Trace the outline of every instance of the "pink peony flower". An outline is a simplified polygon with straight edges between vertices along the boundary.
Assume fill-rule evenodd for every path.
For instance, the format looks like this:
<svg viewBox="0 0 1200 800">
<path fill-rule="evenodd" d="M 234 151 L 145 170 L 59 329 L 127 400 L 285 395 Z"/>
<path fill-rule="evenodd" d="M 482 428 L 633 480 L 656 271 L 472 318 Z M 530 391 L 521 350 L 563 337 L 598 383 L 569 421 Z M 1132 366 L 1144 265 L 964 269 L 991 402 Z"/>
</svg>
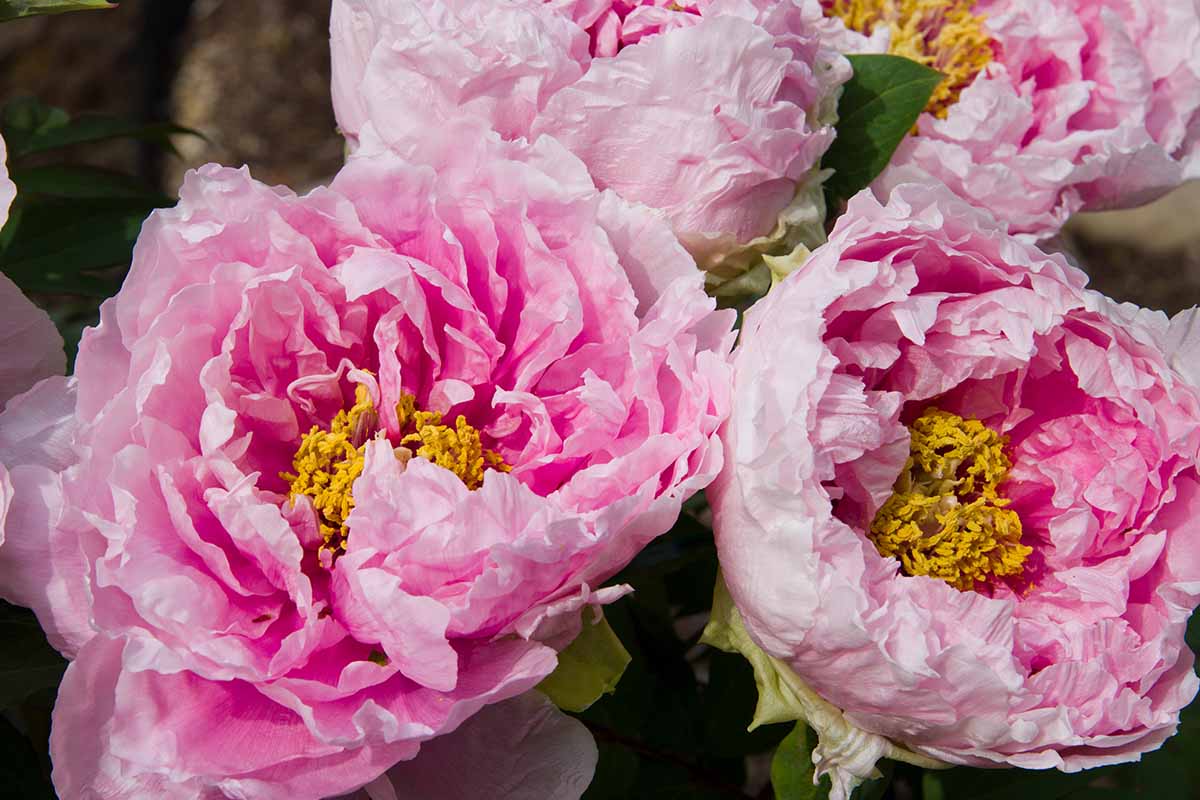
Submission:
<svg viewBox="0 0 1200 800">
<path fill-rule="evenodd" d="M 62 340 L 50 318 L 30 302 L 10 279 L 0 273 L 0 395 L 0 409 L 15 396 L 28 389 L 43 378 L 62 374 L 65 369 L 65 357 Z M 6 145 L 0 136 L 0 229 L 7 223 L 9 209 L 16 195 L 16 186 L 9 177 L 6 164 Z"/>
<path fill-rule="evenodd" d="M 62 375 L 66 365 L 62 339 L 48 315 L 31 303 L 10 279 L 0 273 L 0 571 L 5 567 L 5 550 L 6 530 L 22 530 L 31 510 L 25 499 L 26 493 L 34 489 L 40 468 L 58 464 L 70 455 L 63 449 L 63 437 L 46 436 L 63 408 L 67 392 L 65 379 L 51 377 Z M 16 195 L 16 187 L 7 175 L 5 141 L 0 137 L 0 229 L 6 223 L 10 207 Z"/>
<path fill-rule="evenodd" d="M 919 119 L 919 133 L 904 140 L 879 183 L 885 187 L 932 175 L 967 200 L 1010 222 L 1010 230 L 1034 239 L 1053 235 L 1074 212 L 1145 203 L 1187 179 L 1200 177 L 1200 60 L 1200 5 L 1193 1 L 1148 3 L 1131 0 L 957 0 L 951 3 L 904 0 L 892 21 L 879 0 L 823 0 L 830 13 L 843 18 L 872 38 L 844 29 L 828 42 L 848 51 L 892 51 L 927 62 L 950 75 L 933 110 Z"/>
<path fill-rule="evenodd" d="M 828 23 L 813 0 L 714 0 L 683 4 L 540 0 L 337 0 L 332 18 L 334 110 L 353 148 L 387 146 L 403 152 L 429 128 L 464 114 L 486 118 L 505 138 L 553 136 L 583 160 L 597 185 L 662 212 L 691 253 L 720 280 L 740 276 L 763 252 L 786 253 L 800 241 L 822 237 L 823 209 L 818 162 L 833 140 L 832 122 L 840 86 L 850 75 L 848 62 L 821 44 L 820 30 Z"/>
<path fill-rule="evenodd" d="M 817 755 L 845 792 L 883 754 L 973 765 L 1076 769 L 1136 759 L 1169 738 L 1198 685 L 1184 636 L 1188 616 L 1200 601 L 1200 390 L 1172 367 L 1166 317 L 1103 299 L 1066 261 L 1001 233 L 994 219 L 938 186 L 899 186 L 886 206 L 865 191 L 853 199 L 825 245 L 748 313 L 735 359 L 734 412 L 724 431 L 727 465 L 709 492 L 724 578 L 753 641 L 859 730 Z"/>
<path fill-rule="evenodd" d="M 9 177 L 7 169 L 7 150 L 4 140 L 0 136 L 0 228 L 7 221 L 9 209 L 16 195 L 16 186 Z"/>
<path fill-rule="evenodd" d="M 722 462 L 716 430 L 727 413 L 732 316 L 715 311 L 690 260 L 660 221 L 593 187 L 581 165 L 553 141 L 512 145 L 460 126 L 443 128 L 423 167 L 390 154 L 352 159 L 329 187 L 303 197 L 255 183 L 246 172 L 209 166 L 186 177 L 178 208 L 155 213 L 143 227 L 129 277 L 80 344 L 73 444 L 79 460 L 45 491 L 49 525 L 30 529 L 25 558 L 66 583 L 7 570 L 0 577 L 8 596 L 34 608 L 70 657 L 52 739 L 55 783 L 62 796 L 320 798 L 356 790 L 488 707 L 528 691 L 556 667 L 556 652 L 578 632 L 582 608 L 612 601 L 626 589 L 598 587 L 674 521 L 683 499 L 709 482 Z M 465 741 L 507 740 L 546 715 L 526 704 L 526 713 L 491 714 Z M 575 771 L 550 798 L 578 797 L 596 755 L 590 741 L 550 759 Z M 412 767 L 440 770 L 449 750 Z"/>
</svg>

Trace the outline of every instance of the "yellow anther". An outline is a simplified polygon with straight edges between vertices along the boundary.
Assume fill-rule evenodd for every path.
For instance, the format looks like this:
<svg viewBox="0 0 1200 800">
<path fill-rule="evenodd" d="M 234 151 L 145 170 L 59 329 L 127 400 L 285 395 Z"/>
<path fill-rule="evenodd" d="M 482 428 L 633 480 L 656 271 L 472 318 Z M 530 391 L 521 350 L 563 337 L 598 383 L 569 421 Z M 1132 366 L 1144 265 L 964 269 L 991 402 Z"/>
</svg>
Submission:
<svg viewBox="0 0 1200 800">
<path fill-rule="evenodd" d="M 346 521 L 354 506 L 351 490 L 354 482 L 362 472 L 364 460 L 364 444 L 377 427 L 378 417 L 366 387 L 360 384 L 356 389 L 355 404 L 348 410 L 339 411 L 325 431 L 315 424 L 304 437 L 293 459 L 293 473 L 281 473 L 281 477 L 290 482 L 289 497 L 305 495 L 311 498 L 318 517 L 324 548 L 336 553 L 344 550 L 347 533 Z"/>
<path fill-rule="evenodd" d="M 324 547 L 335 555 L 344 551 L 349 531 L 346 522 L 354 506 L 352 489 L 364 466 L 365 443 L 379 431 L 379 415 L 365 386 L 358 385 L 353 407 L 338 412 L 326 431 L 316 424 L 304 435 L 293 459 L 293 472 L 279 473 L 289 484 L 289 497 L 309 496 L 318 516 Z M 460 415 L 453 428 L 442 424 L 442 414 L 418 409 L 413 395 L 403 394 L 397 408 L 402 439 L 396 456 L 407 461 L 409 444 L 415 447 L 415 454 L 452 471 L 472 490 L 481 486 L 485 468 L 508 472 L 511 468 L 497 452 L 483 448 L 480 433 Z"/>
<path fill-rule="evenodd" d="M 1019 517 L 999 491 L 1012 465 L 1004 450 L 1008 439 L 977 421 L 931 408 L 910 426 L 910 456 L 894 487 L 894 493 L 879 510 L 870 527 L 871 538 L 882 555 L 898 558 L 907 575 L 927 575 L 944 580 L 959 590 L 971 590 L 993 579 L 1020 576 L 1032 548 L 1021 544 L 1022 528 Z"/>
<path fill-rule="evenodd" d="M 994 58 L 993 42 L 984 25 L 984 17 L 973 13 L 974 0 L 823 0 L 826 15 L 842 19 L 847 28 L 869 34 L 882 24 L 887 26 L 891 33 L 889 52 L 918 62 L 941 72 L 946 76 L 933 93 L 926 110 L 942 119 L 961 93 Z"/>
<path fill-rule="evenodd" d="M 512 469 L 497 452 L 483 448 L 480 432 L 468 423 L 464 416 L 460 415 L 456 418 L 454 427 L 443 424 L 441 413 L 416 410 L 414 396 L 405 394 L 397 405 L 397 414 L 402 431 L 413 431 L 402 438 L 401 446 L 413 446 L 416 455 L 454 472 L 472 491 L 482 485 L 484 471 L 487 467 L 506 473 Z"/>
</svg>

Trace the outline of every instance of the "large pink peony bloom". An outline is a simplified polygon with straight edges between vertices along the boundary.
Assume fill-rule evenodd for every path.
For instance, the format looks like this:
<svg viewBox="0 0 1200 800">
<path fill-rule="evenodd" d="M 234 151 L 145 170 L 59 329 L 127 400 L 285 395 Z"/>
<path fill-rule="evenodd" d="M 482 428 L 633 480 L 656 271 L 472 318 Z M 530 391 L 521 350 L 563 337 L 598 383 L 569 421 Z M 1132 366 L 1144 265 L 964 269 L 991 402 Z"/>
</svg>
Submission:
<svg viewBox="0 0 1200 800">
<path fill-rule="evenodd" d="M 548 139 L 531 147 L 447 126 L 421 167 L 390 154 L 352 159 L 330 186 L 303 197 L 255 183 L 246 172 L 209 166 L 186 177 L 178 208 L 154 214 L 144 226 L 129 277 L 80 345 L 74 425 L 78 461 L 44 492 L 50 524 L 28 530 L 25 559 L 39 570 L 0 574 L 7 595 L 34 608 L 72 662 L 64 681 L 52 739 L 56 784 L 62 796 L 320 798 L 355 790 L 489 706 L 528 691 L 556 667 L 556 653 L 578 630 L 583 607 L 609 602 L 625 589 L 598 587 L 650 540 L 670 528 L 685 497 L 707 484 L 722 462 L 716 429 L 727 414 L 732 317 L 714 310 L 690 259 L 659 220 L 595 189 L 579 162 Z M 535 708 L 498 715 L 469 741 L 508 740 L 545 713 Z M 577 798 L 586 782 L 577 776 L 546 797 Z M 577 769 L 590 776 L 586 750 Z"/>
<path fill-rule="evenodd" d="M 919 120 L 919 134 L 904 140 L 880 182 L 888 186 L 914 179 L 914 171 L 932 174 L 966 199 L 1010 222 L 1010 230 L 1036 239 L 1054 234 L 1074 211 L 1144 203 L 1200 172 L 1200 3 L 1194 0 L 1146 3 L 1139 0 L 954 0 L 950 4 L 904 0 L 902 12 L 929 44 L 916 46 L 961 84 L 942 103 L 943 118 L 927 113 Z M 878 0 L 823 0 L 833 13 L 867 8 L 872 40 L 845 30 L 829 42 L 852 51 L 891 50 L 914 56 L 913 42 L 893 32 L 874 9 L 882 7 Z M 946 13 L 967 13 L 959 31 L 976 31 L 975 42 L 964 35 L 937 34 Z"/>
<path fill-rule="evenodd" d="M 840 85 L 850 76 L 848 62 L 821 43 L 822 13 L 814 0 L 715 0 L 681 5 L 580 0 L 336 0 L 332 13 L 333 99 L 340 126 L 354 147 L 387 145 L 405 152 L 409 140 L 422 138 L 426 129 L 465 113 L 484 117 L 507 138 L 553 136 L 584 161 L 597 185 L 663 212 L 683 243 L 704 266 L 727 278 L 740 274 L 758 251 L 786 252 L 801 238 L 819 236 L 824 214 L 817 164 L 833 139 L 832 121 Z"/>
<path fill-rule="evenodd" d="M 1198 685 L 1183 632 L 1200 598 L 1200 392 L 1170 365 L 1165 316 L 1110 302 L 1083 287 L 1084 276 L 1064 261 L 1002 233 L 996 221 L 939 187 L 899 186 L 886 206 L 866 191 L 854 198 L 825 245 L 748 314 L 735 360 L 734 412 L 724 431 L 727 465 L 709 493 L 724 576 L 752 639 L 858 727 L 867 767 L 894 745 L 951 763 L 1073 769 L 1134 759 L 1170 737 Z M 848 751 L 818 756 L 866 774 Z"/>
</svg>

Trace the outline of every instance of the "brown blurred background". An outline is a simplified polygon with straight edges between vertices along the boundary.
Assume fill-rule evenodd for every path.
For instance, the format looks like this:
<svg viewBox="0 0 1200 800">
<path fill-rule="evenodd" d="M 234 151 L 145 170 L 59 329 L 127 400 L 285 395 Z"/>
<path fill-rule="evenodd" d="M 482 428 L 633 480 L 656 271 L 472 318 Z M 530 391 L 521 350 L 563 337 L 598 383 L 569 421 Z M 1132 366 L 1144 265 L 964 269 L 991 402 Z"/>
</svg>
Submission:
<svg viewBox="0 0 1200 800">
<path fill-rule="evenodd" d="M 329 102 L 328 0 L 124 0 L 117 10 L 13 21 L 0 28 L 0 103 L 25 94 L 72 112 L 103 111 L 153 121 L 168 119 L 202 131 L 210 141 L 184 137 L 178 143 L 183 159 L 163 155 L 154 148 L 123 142 L 89 151 L 87 157 L 101 165 L 133 171 L 173 192 L 186 169 L 211 161 L 232 165 L 248 164 L 258 179 L 304 190 L 331 177 L 342 161 L 342 147 Z M 1134 210 L 1082 215 L 1072 221 L 1061 239 L 1093 277 L 1093 285 L 1116 299 L 1173 312 L 1200 302 L 1200 185 L 1184 187 L 1150 206 Z"/>
</svg>

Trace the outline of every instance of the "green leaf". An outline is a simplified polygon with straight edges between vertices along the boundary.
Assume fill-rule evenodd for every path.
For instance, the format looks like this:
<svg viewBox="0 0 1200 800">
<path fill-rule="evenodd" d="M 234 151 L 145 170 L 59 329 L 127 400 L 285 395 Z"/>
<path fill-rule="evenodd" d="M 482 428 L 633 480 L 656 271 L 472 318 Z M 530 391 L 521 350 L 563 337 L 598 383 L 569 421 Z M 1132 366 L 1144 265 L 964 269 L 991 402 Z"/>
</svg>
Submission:
<svg viewBox="0 0 1200 800">
<path fill-rule="evenodd" d="M 945 773 L 941 773 L 932 771 L 927 771 L 922 774 L 921 794 L 922 800 L 947 800 L 943 779 Z"/>
<path fill-rule="evenodd" d="M 38 194 L 62 198 L 95 199 L 110 198 L 143 199 L 157 206 L 169 205 L 172 201 L 161 193 L 148 188 L 137 179 L 119 172 L 84 165 L 51 165 L 12 170 L 10 176 L 21 195 Z"/>
<path fill-rule="evenodd" d="M 0 649 L 0 708 L 8 708 L 17 704 L 36 691 L 59 685 L 67 662 L 48 644 L 35 616 L 27 610 L 0 601 L 0 641 L 4 642 L 4 647 Z"/>
<path fill-rule="evenodd" d="M 817 741 L 816 735 L 801 720 L 778 746 L 771 763 L 771 781 L 776 800 L 823 800 L 829 797 L 831 785 L 828 776 L 823 776 L 819 783 L 814 782 L 814 764 L 811 755 Z"/>
<path fill-rule="evenodd" d="M 5 21 L 27 16 L 64 13 L 76 11 L 93 10 L 116 8 L 117 4 L 101 0 L 0 0 L 0 21 Z"/>
<path fill-rule="evenodd" d="M 108 297 L 119 285 L 122 274 L 100 275 L 87 273 L 130 264 L 133 247 L 143 221 L 156 204 L 141 200 L 104 199 L 100 200 L 60 200 L 31 202 L 18 196 L 19 213 L 10 218 L 11 232 L 6 225 L 3 238 L 9 243 L 0 255 L 0 269 L 26 292 L 35 292 Z"/>
<path fill-rule="evenodd" d="M 603 695 L 614 691 L 631 658 L 606 620 L 602 619 L 593 624 L 584 623 L 583 630 L 569 646 L 559 654 L 557 669 L 539 684 L 538 688 L 550 698 L 559 708 L 574 712 L 584 711 Z"/>
<path fill-rule="evenodd" d="M 20 98 L 5 105 L 3 116 L 3 133 L 13 158 L 70 146 L 124 138 L 155 142 L 168 151 L 176 152 L 170 137 L 174 135 L 189 135 L 204 138 L 198 131 L 167 122 L 145 124 L 141 122 L 108 115 L 88 114 L 72 117 L 62 109 L 46 106 L 32 98 Z"/>
<path fill-rule="evenodd" d="M 841 203 L 871 183 L 888 164 L 896 148 L 914 124 L 943 77 L 941 73 L 903 57 L 884 54 L 848 55 L 854 69 L 854 76 L 845 84 L 838 111 L 837 136 L 821 165 L 836 170 L 825 184 L 827 204 L 832 211 L 838 209 Z"/>
</svg>

